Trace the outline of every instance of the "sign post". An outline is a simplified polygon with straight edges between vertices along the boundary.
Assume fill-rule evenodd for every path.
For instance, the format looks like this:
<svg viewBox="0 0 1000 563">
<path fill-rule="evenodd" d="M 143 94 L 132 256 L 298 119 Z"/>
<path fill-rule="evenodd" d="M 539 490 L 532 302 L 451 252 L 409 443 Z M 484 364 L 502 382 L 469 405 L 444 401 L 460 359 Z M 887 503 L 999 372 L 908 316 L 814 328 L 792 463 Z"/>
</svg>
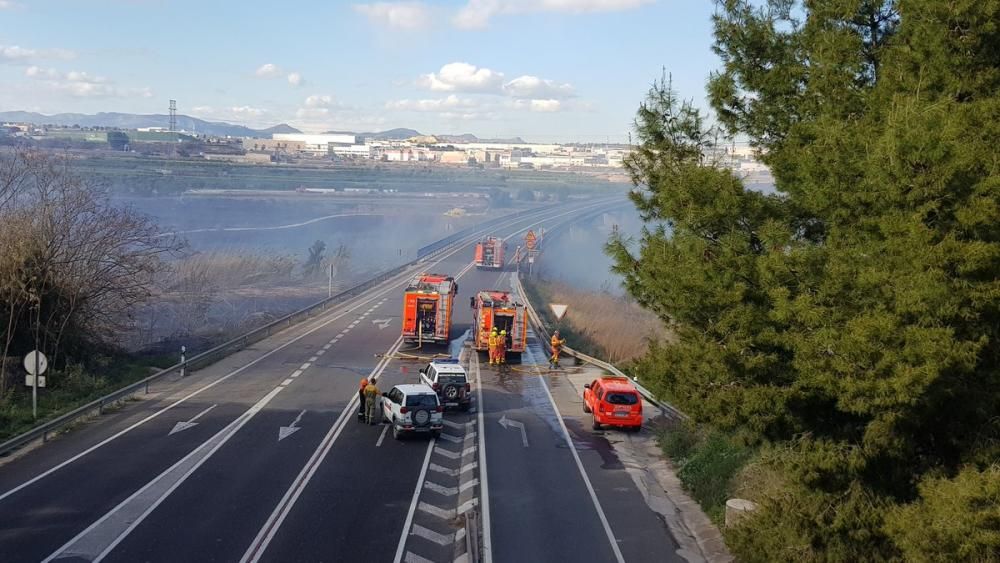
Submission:
<svg viewBox="0 0 1000 563">
<path fill-rule="evenodd" d="M 29 375 L 26 377 L 26 385 L 32 386 L 32 396 L 33 418 L 37 418 L 37 390 L 39 386 L 46 387 L 45 378 L 41 376 L 47 371 L 47 358 L 42 352 L 35 350 L 25 356 L 24 361 L 24 366 Z"/>
</svg>

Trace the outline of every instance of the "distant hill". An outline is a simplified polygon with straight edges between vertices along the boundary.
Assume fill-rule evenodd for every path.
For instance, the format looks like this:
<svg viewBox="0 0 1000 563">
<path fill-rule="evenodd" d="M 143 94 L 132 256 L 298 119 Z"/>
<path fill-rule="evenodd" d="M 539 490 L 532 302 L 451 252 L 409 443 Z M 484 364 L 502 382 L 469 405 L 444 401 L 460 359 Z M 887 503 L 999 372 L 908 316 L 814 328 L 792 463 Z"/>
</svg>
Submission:
<svg viewBox="0 0 1000 563">
<path fill-rule="evenodd" d="M 398 128 L 380 132 L 371 132 L 359 133 L 351 131 L 328 131 L 324 134 L 349 134 L 358 136 L 364 138 L 372 138 L 378 140 L 403 140 L 410 139 L 414 137 L 422 137 L 426 136 L 416 130 L 405 128 Z M 460 135 L 430 135 L 436 138 L 438 142 L 447 143 L 477 143 L 488 142 L 493 143 L 526 144 L 526 141 L 518 137 L 503 139 L 481 139 L 472 134 L 467 133 Z"/>
<path fill-rule="evenodd" d="M 418 131 L 404 128 L 398 128 L 380 132 L 366 132 L 360 133 L 349 131 L 328 131 L 323 134 L 346 134 L 355 135 L 364 138 L 373 138 L 377 140 L 404 140 L 412 137 L 421 135 Z"/>
<path fill-rule="evenodd" d="M 169 127 L 169 116 L 164 114 L 143 115 L 122 113 L 100 113 L 93 115 L 69 113 L 50 115 L 20 111 L 0 112 L 0 121 L 28 122 L 40 125 L 50 125 L 92 127 L 111 127 L 123 129 L 133 129 L 149 127 Z M 210 122 L 184 115 L 177 115 L 177 127 L 182 130 L 199 134 L 218 136 L 249 137 L 267 138 L 274 133 L 300 133 L 300 131 L 286 124 L 282 124 L 269 128 L 259 130 L 222 122 Z"/>
</svg>

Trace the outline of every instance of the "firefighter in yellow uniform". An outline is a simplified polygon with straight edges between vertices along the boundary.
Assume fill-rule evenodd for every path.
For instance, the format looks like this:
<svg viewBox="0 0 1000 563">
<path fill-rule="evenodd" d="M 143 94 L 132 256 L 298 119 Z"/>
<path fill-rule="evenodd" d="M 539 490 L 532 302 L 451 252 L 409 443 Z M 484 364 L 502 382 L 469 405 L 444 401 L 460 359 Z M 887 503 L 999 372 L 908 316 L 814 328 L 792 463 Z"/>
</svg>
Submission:
<svg viewBox="0 0 1000 563">
<path fill-rule="evenodd" d="M 377 406 L 379 402 L 380 391 L 374 381 L 372 381 L 366 386 L 364 390 L 366 410 L 366 423 L 370 425 L 375 424 Z"/>
<path fill-rule="evenodd" d="M 490 365 L 494 364 L 496 360 L 496 352 L 499 336 L 496 327 L 493 327 L 488 341 L 489 353 L 489 361 Z"/>
<path fill-rule="evenodd" d="M 565 339 L 560 338 L 558 329 L 553 334 L 550 340 L 550 344 L 552 351 L 552 355 L 550 358 L 550 364 L 558 368 L 561 348 L 565 343 Z"/>
<path fill-rule="evenodd" d="M 501 330 L 498 338 L 497 347 L 497 364 L 505 364 L 506 360 L 506 330 Z"/>
</svg>

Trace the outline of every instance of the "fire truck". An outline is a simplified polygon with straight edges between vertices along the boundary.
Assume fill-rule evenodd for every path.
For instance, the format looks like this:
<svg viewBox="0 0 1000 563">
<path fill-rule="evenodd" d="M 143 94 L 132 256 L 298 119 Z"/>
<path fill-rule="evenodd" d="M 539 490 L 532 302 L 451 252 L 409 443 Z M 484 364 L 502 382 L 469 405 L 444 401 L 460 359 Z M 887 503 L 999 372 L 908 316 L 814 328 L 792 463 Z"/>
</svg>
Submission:
<svg viewBox="0 0 1000 563">
<path fill-rule="evenodd" d="M 424 273 L 415 277 L 405 290 L 403 311 L 402 336 L 406 342 L 449 342 L 454 301 L 458 288 L 452 276 Z"/>
<path fill-rule="evenodd" d="M 489 351 L 488 338 L 494 326 L 499 331 L 506 331 L 506 349 L 508 354 L 513 353 L 520 354 L 526 350 L 527 334 L 527 311 L 525 305 L 508 292 L 488 290 L 478 292 L 472 299 L 472 306 L 474 313 L 474 348 L 479 351 Z"/>
<path fill-rule="evenodd" d="M 504 252 L 506 244 L 501 238 L 494 236 L 490 236 L 477 243 L 475 251 L 475 264 L 478 269 L 494 269 L 499 270 L 503 269 L 504 263 Z"/>
</svg>

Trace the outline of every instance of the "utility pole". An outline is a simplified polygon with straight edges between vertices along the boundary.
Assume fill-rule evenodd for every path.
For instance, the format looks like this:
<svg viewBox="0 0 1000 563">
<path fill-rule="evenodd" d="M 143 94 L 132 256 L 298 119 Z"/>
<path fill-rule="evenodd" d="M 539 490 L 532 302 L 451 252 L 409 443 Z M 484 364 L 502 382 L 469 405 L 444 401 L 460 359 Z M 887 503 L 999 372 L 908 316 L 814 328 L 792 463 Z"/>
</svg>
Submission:
<svg viewBox="0 0 1000 563">
<path fill-rule="evenodd" d="M 329 271 L 328 269 L 329 274 L 328 281 L 328 299 L 332 297 L 333 279 L 334 275 L 334 264 L 331 262 L 329 265 Z"/>
<path fill-rule="evenodd" d="M 33 419 L 37 419 L 37 395 L 39 372 L 40 372 L 39 365 L 40 360 L 39 341 L 40 307 L 40 296 L 35 304 L 36 314 L 36 318 L 34 336 L 34 374 L 32 380 L 32 405 Z"/>
</svg>

